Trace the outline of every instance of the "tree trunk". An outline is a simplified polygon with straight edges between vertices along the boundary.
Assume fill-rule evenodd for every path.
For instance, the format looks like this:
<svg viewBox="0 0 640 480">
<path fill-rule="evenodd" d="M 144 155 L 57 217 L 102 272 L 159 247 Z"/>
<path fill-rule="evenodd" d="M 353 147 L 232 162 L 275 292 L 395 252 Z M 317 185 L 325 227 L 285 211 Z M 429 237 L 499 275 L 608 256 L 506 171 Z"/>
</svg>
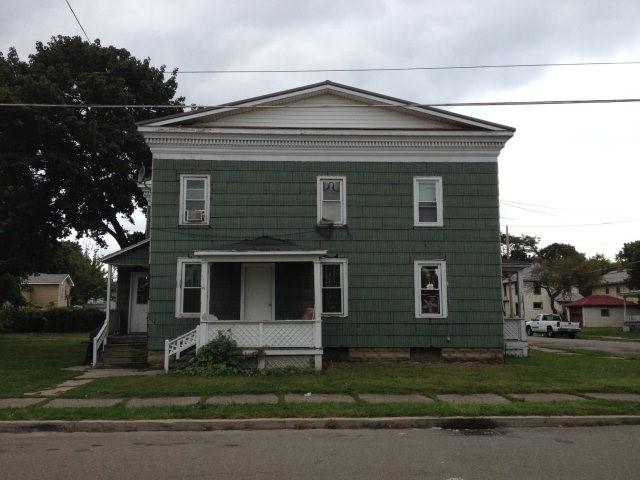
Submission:
<svg viewBox="0 0 640 480">
<path fill-rule="evenodd" d="M 128 246 L 128 240 L 125 231 L 120 224 L 115 214 L 114 214 L 107 217 L 108 223 L 106 227 L 111 236 L 115 239 L 121 249 Z M 108 226 L 111 225 L 111 228 Z"/>
</svg>

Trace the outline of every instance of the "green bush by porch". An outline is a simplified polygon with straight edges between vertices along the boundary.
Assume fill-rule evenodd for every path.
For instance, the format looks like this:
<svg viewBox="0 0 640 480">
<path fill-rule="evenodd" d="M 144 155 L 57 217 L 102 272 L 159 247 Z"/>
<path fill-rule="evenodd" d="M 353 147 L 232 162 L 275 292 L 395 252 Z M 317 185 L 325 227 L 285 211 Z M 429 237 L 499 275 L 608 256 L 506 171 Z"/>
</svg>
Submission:
<svg viewBox="0 0 640 480">
<path fill-rule="evenodd" d="M 0 333 L 39 332 L 88 332 L 101 326 L 105 318 L 105 312 L 99 309 L 90 307 L 80 308 L 69 307 L 42 309 L 27 307 L 5 307 L 0 309 Z"/>
</svg>

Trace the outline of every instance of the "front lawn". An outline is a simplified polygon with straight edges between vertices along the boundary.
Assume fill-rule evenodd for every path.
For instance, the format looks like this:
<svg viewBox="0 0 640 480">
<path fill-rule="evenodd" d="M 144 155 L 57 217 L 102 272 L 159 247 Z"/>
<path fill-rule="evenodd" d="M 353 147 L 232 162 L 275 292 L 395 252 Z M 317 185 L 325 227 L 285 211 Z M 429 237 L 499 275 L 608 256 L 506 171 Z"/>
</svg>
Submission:
<svg viewBox="0 0 640 480">
<path fill-rule="evenodd" d="M 579 355 L 561 355 L 552 353 L 533 351 L 530 357 L 521 359 L 511 358 L 504 363 L 400 364 L 343 364 L 335 365 L 320 373 L 286 373 L 245 376 L 238 375 L 211 377 L 197 377 L 172 374 L 147 377 L 126 377 L 101 379 L 67 392 L 62 396 L 72 398 L 110 397 L 115 398 L 165 396 L 198 396 L 241 393 L 350 393 L 422 393 L 428 395 L 440 393 L 495 393 L 502 394 L 532 392 L 640 392 L 640 357 L 612 358 L 598 352 L 586 352 Z"/>
<path fill-rule="evenodd" d="M 620 327 L 588 327 L 583 329 L 579 335 L 580 338 L 591 339 L 603 339 L 608 340 L 621 339 L 635 341 L 640 341 L 640 332 L 636 331 L 630 332 L 624 332 Z"/>
<path fill-rule="evenodd" d="M 87 340 L 87 334 L 0 334 L 0 398 L 20 396 L 27 392 L 31 392 L 50 388 L 66 380 L 78 375 L 79 373 L 61 370 L 65 367 L 82 364 L 84 357 L 86 346 L 81 344 L 82 340 Z"/>
</svg>

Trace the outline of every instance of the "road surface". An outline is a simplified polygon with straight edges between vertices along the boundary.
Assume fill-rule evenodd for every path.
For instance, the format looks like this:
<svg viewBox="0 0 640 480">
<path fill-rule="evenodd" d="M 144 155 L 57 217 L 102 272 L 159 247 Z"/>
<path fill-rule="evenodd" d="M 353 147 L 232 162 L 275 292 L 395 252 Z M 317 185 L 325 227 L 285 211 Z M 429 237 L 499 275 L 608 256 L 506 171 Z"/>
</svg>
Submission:
<svg viewBox="0 0 640 480">
<path fill-rule="evenodd" d="M 155 479 L 330 479 L 334 480 L 383 479 L 510 479 L 631 479 L 640 477 L 640 459 L 637 448 L 640 437 L 640 426 L 512 429 L 466 432 L 430 429 L 424 430 L 292 430 L 270 431 L 93 433 L 56 433 L 0 434 L 0 477 L 13 480 L 90 479 Z"/>
<path fill-rule="evenodd" d="M 550 338 L 537 334 L 528 337 L 529 341 L 529 345 L 550 348 L 566 349 L 568 348 L 605 351 L 614 354 L 628 355 L 631 354 L 640 355 L 640 342 L 630 341 L 597 340 L 576 338 L 572 339 L 565 337 L 556 337 Z"/>
</svg>

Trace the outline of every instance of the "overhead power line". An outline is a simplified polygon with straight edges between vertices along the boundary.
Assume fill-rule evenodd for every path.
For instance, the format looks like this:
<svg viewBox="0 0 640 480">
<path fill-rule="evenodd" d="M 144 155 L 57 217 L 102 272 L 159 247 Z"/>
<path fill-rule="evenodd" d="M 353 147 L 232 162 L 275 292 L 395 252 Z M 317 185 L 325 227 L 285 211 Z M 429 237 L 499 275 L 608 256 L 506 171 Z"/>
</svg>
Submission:
<svg viewBox="0 0 640 480">
<path fill-rule="evenodd" d="M 90 42 L 89 36 L 88 35 L 82 24 L 79 19 L 68 0 L 65 0 L 65 1 L 67 5 L 74 17 L 80 28 L 84 34 L 88 42 Z"/>
<path fill-rule="evenodd" d="M 555 100 L 511 101 L 481 102 L 460 102 L 430 103 L 426 104 L 395 102 L 387 104 L 337 105 L 333 104 L 300 106 L 292 105 L 227 105 L 223 104 L 215 105 L 177 105 L 155 104 L 65 104 L 43 103 L 0 103 L 0 107 L 23 107 L 46 108 L 78 108 L 82 109 L 91 108 L 170 109 L 192 109 L 192 113 L 199 109 L 216 109 L 220 108 L 243 109 L 305 109 L 340 108 L 344 109 L 357 108 L 379 108 L 402 107 L 427 108 L 434 107 L 457 107 L 480 106 L 521 106 L 546 105 L 593 104 L 631 103 L 640 102 L 640 98 L 613 98 L 611 99 L 589 99 Z"/>
<path fill-rule="evenodd" d="M 635 223 L 640 222 L 640 218 L 635 220 L 629 220 L 615 221 L 595 223 L 574 224 L 554 225 L 527 225 L 509 224 L 508 227 L 533 228 L 554 228 L 577 227 L 583 227 L 602 226 L 620 224 L 631 223 Z"/>
</svg>

